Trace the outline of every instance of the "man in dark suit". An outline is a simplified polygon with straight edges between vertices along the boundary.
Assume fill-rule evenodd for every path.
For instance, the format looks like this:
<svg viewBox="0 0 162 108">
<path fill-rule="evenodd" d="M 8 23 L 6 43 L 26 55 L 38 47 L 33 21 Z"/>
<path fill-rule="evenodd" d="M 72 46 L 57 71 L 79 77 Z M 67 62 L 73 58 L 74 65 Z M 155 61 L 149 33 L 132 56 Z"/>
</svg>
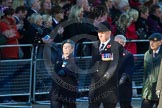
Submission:
<svg viewBox="0 0 162 108">
<path fill-rule="evenodd" d="M 92 58 L 94 65 L 93 63 L 92 70 L 92 76 L 90 88 L 89 97 L 89 108 L 99 108 L 101 103 L 103 103 L 104 108 L 114 108 L 116 107 L 117 99 L 117 72 L 119 64 L 120 60 L 119 62 L 122 53 L 122 49 L 123 47 L 118 43 L 114 41 L 111 37 L 111 32 L 109 24 L 106 22 L 102 22 L 97 25 L 97 29 L 99 41 L 95 42 L 92 47 Z"/>
<path fill-rule="evenodd" d="M 58 30 L 56 31 L 57 33 L 56 38 L 55 36 L 54 42 L 58 43 L 63 41 L 64 40 L 63 37 L 64 28 L 63 27 L 61 24 L 61 23 L 64 19 L 64 9 L 58 5 L 57 5 L 53 7 L 52 7 L 51 11 L 52 21 L 52 25 L 53 29 L 54 29 Z"/>
<path fill-rule="evenodd" d="M 133 54 L 132 54 L 128 51 L 125 49 L 123 49 L 123 58 L 122 56 L 121 60 L 118 73 L 119 85 L 119 93 L 118 97 L 119 95 L 120 108 L 132 108 L 131 104 L 132 92 L 132 81 L 131 79 L 132 73 L 134 69 L 134 61 Z M 126 39 L 124 35 L 116 35 L 114 40 L 120 44 L 124 47 L 126 43 Z"/>
</svg>

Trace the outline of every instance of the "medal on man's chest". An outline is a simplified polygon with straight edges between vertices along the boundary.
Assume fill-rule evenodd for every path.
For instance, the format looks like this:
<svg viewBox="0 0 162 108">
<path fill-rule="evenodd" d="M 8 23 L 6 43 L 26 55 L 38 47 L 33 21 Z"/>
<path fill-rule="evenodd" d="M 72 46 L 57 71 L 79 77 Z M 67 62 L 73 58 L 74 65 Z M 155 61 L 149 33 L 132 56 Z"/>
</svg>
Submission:
<svg viewBox="0 0 162 108">
<path fill-rule="evenodd" d="M 113 53 L 102 53 L 101 56 L 101 60 L 104 61 L 112 61 L 113 59 Z"/>
</svg>

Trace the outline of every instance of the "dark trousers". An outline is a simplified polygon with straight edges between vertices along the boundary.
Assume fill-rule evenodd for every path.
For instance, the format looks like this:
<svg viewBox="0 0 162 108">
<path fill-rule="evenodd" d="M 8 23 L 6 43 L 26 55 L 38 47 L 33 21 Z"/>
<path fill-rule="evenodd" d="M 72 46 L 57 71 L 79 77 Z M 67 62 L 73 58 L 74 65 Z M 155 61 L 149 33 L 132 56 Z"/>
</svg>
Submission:
<svg viewBox="0 0 162 108">
<path fill-rule="evenodd" d="M 130 100 L 129 102 L 120 102 L 120 108 L 132 108 Z"/>
<path fill-rule="evenodd" d="M 103 102 L 103 107 L 106 108 L 116 108 L 116 103 L 109 103 Z M 100 102 L 96 102 L 94 103 L 89 103 L 89 107 L 87 108 L 99 108 L 101 103 Z"/>
<path fill-rule="evenodd" d="M 145 99 L 142 101 L 142 103 L 141 108 L 153 108 L 154 104 L 156 107 L 154 108 L 157 108 L 158 104 L 158 101 L 153 101 Z"/>
<path fill-rule="evenodd" d="M 50 108 L 62 108 L 63 105 L 64 107 L 65 108 L 76 108 L 76 104 L 74 103 L 67 103 L 56 101 L 51 101 L 51 103 Z"/>
</svg>

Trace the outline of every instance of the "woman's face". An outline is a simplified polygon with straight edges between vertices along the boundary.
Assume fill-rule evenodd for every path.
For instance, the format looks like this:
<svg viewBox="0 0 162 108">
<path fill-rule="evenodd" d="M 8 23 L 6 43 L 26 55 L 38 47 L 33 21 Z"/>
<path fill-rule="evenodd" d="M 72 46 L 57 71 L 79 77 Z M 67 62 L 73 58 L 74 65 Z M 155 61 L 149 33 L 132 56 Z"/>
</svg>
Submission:
<svg viewBox="0 0 162 108">
<path fill-rule="evenodd" d="M 42 26 L 43 22 L 43 21 L 42 17 L 39 17 L 36 23 L 37 25 Z"/>
<path fill-rule="evenodd" d="M 43 4 L 43 8 L 49 10 L 51 9 L 52 5 L 51 4 L 51 0 L 45 0 Z"/>
<path fill-rule="evenodd" d="M 52 19 L 48 19 L 48 21 L 46 21 L 46 27 L 52 27 Z"/>
</svg>

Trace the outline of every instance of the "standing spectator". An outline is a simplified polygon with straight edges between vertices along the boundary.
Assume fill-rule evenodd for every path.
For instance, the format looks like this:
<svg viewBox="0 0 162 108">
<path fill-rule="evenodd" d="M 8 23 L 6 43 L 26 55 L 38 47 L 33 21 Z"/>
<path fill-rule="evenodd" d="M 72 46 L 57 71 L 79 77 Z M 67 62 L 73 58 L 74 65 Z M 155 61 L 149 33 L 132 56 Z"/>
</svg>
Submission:
<svg viewBox="0 0 162 108">
<path fill-rule="evenodd" d="M 63 35 L 62 35 L 64 31 L 64 29 L 60 24 L 64 19 L 64 10 L 58 5 L 54 5 L 56 6 L 52 7 L 51 13 L 52 19 L 52 23 L 53 29 L 57 29 L 57 34 L 54 41 L 58 43 L 58 42 L 62 42 L 64 39 L 63 40 Z"/>
<path fill-rule="evenodd" d="M 125 35 L 128 41 L 129 40 L 134 40 L 138 39 L 138 35 L 137 37 L 135 22 L 137 21 L 139 14 L 137 10 L 135 9 L 130 9 L 128 12 L 128 14 L 130 18 L 130 24 L 131 25 L 127 26 Z M 126 42 L 125 48 L 130 52 L 133 54 L 137 54 L 137 49 L 136 42 L 128 42 L 127 44 Z"/>
<path fill-rule="evenodd" d="M 118 21 L 120 14 L 121 16 L 121 13 L 119 9 L 114 6 L 114 1 L 112 0 L 102 0 L 103 2 L 103 4 L 105 4 L 107 8 L 108 15 L 107 20 L 111 26 L 112 28 L 112 33 L 114 36 L 115 32 L 115 23 L 117 19 Z"/>
<path fill-rule="evenodd" d="M 159 103 L 157 108 L 161 108 L 162 106 L 162 63 L 161 61 L 160 68 L 158 77 L 156 89 L 156 93 L 159 99 Z"/>
<path fill-rule="evenodd" d="M 52 25 L 54 29 L 60 22 L 61 24 L 61 22 L 64 18 L 64 10 L 59 6 L 57 5 L 53 7 L 52 6 L 51 15 L 53 17 L 52 21 L 53 21 Z"/>
<path fill-rule="evenodd" d="M 117 7 L 122 13 L 127 12 L 130 8 L 130 6 L 128 0 L 115 0 L 116 2 Z"/>
<path fill-rule="evenodd" d="M 40 13 L 43 14 L 50 14 L 51 12 L 52 5 L 51 0 L 41 0 L 41 6 Z"/>
<path fill-rule="evenodd" d="M 27 16 L 25 17 L 27 17 L 33 14 L 34 13 L 39 13 L 40 8 L 41 10 L 40 4 L 40 0 L 30 0 L 29 3 L 29 8 L 27 14 Z"/>
<path fill-rule="evenodd" d="M 24 0 L 13 0 L 12 7 L 14 9 L 15 9 L 20 6 L 24 6 L 25 2 L 24 4 Z"/>
<path fill-rule="evenodd" d="M 150 8 L 150 14 L 147 21 L 148 25 L 149 34 L 155 33 L 159 32 L 157 33 L 162 33 L 162 22 L 160 21 L 161 13 L 162 13 L 161 8 L 159 5 L 155 4 L 156 5 L 152 5 Z"/>
<path fill-rule="evenodd" d="M 76 75 L 77 71 L 75 63 L 74 54 L 73 56 L 74 51 L 74 47 L 75 45 L 73 41 L 68 39 L 68 40 L 63 41 L 62 48 L 62 54 L 59 54 L 57 58 L 57 62 L 55 63 L 55 67 L 54 69 L 55 71 L 53 75 L 52 76 L 53 78 L 52 85 L 50 93 L 50 104 L 51 102 L 50 108 L 62 108 L 63 105 L 64 107 L 65 108 L 76 108 L 76 104 L 77 88 L 77 79 Z M 62 81 L 64 85 L 61 84 Z M 61 81 L 61 82 L 58 81 L 62 80 Z"/>
<path fill-rule="evenodd" d="M 82 7 L 84 12 L 90 12 L 90 8 L 88 0 L 76 0 L 76 5 Z"/>
<path fill-rule="evenodd" d="M 27 14 L 25 19 L 24 20 L 24 25 L 26 26 L 24 26 L 26 30 L 27 30 L 27 29 L 29 25 L 29 24 L 28 20 L 27 20 L 29 16 L 30 16 L 34 13 L 39 13 L 40 7 L 41 9 L 40 4 L 40 0 L 30 0 L 28 1 L 29 3 L 29 8 L 27 10 Z"/>
<path fill-rule="evenodd" d="M 27 12 L 26 8 L 24 6 L 20 6 L 18 7 L 17 7 L 14 14 L 14 18 L 16 22 L 17 28 L 21 36 L 22 39 L 25 33 L 24 24 L 24 20 L 26 16 Z"/>
<path fill-rule="evenodd" d="M 20 35 L 16 26 L 16 24 L 14 18 L 13 19 L 14 9 L 12 8 L 8 8 L 4 10 L 4 15 L 1 21 L 1 26 L 0 31 L 1 29 L 2 33 L 8 30 L 13 32 L 11 33 L 13 34 L 8 33 L 11 35 L 15 35 L 11 38 L 8 38 L 7 41 L 8 42 L 5 44 L 9 45 L 15 44 L 15 45 L 19 44 L 18 41 L 18 40 L 20 37 Z M 19 49 L 19 47 L 17 46 L 13 47 L 8 47 L 2 48 L 2 58 L 5 59 L 18 59 L 19 57 L 18 53 Z"/>
<path fill-rule="evenodd" d="M 101 103 L 103 103 L 104 108 L 116 108 L 117 98 L 117 72 L 122 51 L 122 46 L 113 40 L 112 41 L 111 34 L 110 25 L 106 22 L 102 22 L 97 26 L 98 28 L 98 33 L 99 41 L 95 42 L 92 47 L 92 58 L 94 65 L 93 63 L 94 68 L 92 70 L 92 76 L 90 89 L 89 94 L 89 108 L 99 108 Z"/>
<path fill-rule="evenodd" d="M 149 34 L 147 21 L 149 14 L 149 10 L 146 6 L 142 5 L 141 6 L 140 5 L 138 9 L 139 13 L 139 17 L 136 23 L 136 32 L 138 36 L 139 39 L 148 39 Z M 137 52 L 138 54 L 142 54 L 146 52 L 149 46 L 149 43 L 147 42 L 138 42 L 137 45 Z M 142 46 L 144 47 L 141 47 Z"/>
<path fill-rule="evenodd" d="M 139 38 L 140 39 L 148 39 L 149 34 L 147 33 L 149 32 L 148 29 L 147 21 L 149 14 L 149 10 L 146 6 L 142 5 L 141 6 L 140 5 L 138 9 L 139 13 L 139 16 L 137 20 L 136 25 L 137 34 Z"/>
<path fill-rule="evenodd" d="M 159 0 L 146 0 L 143 4 L 147 7 L 149 8 L 153 5 L 158 4 Z"/>
<path fill-rule="evenodd" d="M 7 8 L 10 7 L 12 7 L 12 1 L 14 0 L 1 0 L 0 3 L 0 17 L 4 15 L 3 11 Z"/>
<path fill-rule="evenodd" d="M 10 7 L 11 9 L 13 1 L 14 0 L 2 0 L 2 6 L 5 7 Z"/>
<path fill-rule="evenodd" d="M 138 7 L 142 5 L 141 1 L 139 0 L 128 0 L 131 8 L 138 9 Z"/>
<path fill-rule="evenodd" d="M 130 25 L 131 19 L 130 21 L 130 16 L 126 13 L 122 13 L 119 18 L 116 22 L 115 25 L 116 23 L 115 27 L 116 26 L 115 34 L 118 35 L 116 34 L 121 34 L 125 36 L 126 32 L 126 28 Z"/>
<path fill-rule="evenodd" d="M 149 38 L 150 45 L 150 49 L 145 53 L 144 58 L 144 83 L 142 91 L 142 96 L 143 100 L 142 103 L 141 108 L 153 108 L 154 105 L 156 105 L 156 107 L 157 107 L 159 99 L 158 98 L 156 94 L 156 86 L 158 78 L 160 67 L 161 60 L 162 56 L 162 50 L 161 45 L 162 35 L 159 33 L 153 33 Z"/>
<path fill-rule="evenodd" d="M 44 42 L 42 40 L 41 38 L 45 36 L 43 36 L 42 21 L 43 23 L 42 17 L 41 15 L 37 13 L 33 13 L 29 18 L 28 16 L 28 20 L 29 24 L 27 29 L 26 30 L 26 34 L 23 38 L 24 42 L 24 44 L 33 44 L 34 46 L 37 45 L 38 45 Z M 31 51 L 30 47 L 24 47 L 24 58 L 31 58 Z"/>
<path fill-rule="evenodd" d="M 123 57 L 120 59 L 122 59 L 119 67 L 118 77 L 119 81 L 119 96 L 120 108 L 132 108 L 131 104 L 132 94 L 132 74 L 134 70 L 134 59 L 132 54 L 125 49 L 123 51 Z M 117 35 L 114 40 L 119 43 L 124 47 L 126 43 L 126 39 L 125 36 L 121 35 Z"/>
</svg>

